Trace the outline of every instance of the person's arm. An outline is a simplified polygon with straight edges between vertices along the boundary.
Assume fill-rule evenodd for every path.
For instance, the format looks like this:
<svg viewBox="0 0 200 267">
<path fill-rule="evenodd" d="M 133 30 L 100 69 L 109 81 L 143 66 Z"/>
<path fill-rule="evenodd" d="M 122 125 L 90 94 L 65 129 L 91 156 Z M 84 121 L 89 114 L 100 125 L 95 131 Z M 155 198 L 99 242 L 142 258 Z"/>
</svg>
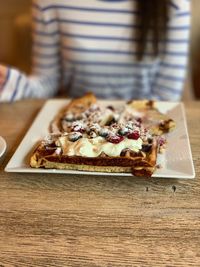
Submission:
<svg viewBox="0 0 200 267">
<path fill-rule="evenodd" d="M 182 96 L 185 81 L 187 73 L 188 57 L 190 38 L 190 1 L 186 0 L 178 0 L 174 1 L 171 1 L 172 14 L 170 15 L 168 27 L 167 41 L 165 50 L 162 57 L 157 75 L 155 80 L 152 85 L 152 98 L 160 100 L 173 101 L 180 100 Z"/>
<path fill-rule="evenodd" d="M 45 9 L 40 5 L 38 0 L 34 0 L 32 4 L 33 28 L 33 50 L 32 57 L 33 55 L 32 64 L 32 73 L 29 77 L 16 69 L 12 68 L 6 68 L 2 66 L 0 67 L 0 71 L 2 79 L 0 79 L 0 102 L 9 101 L 14 101 L 20 99 L 29 97 L 34 98 L 46 98 L 55 95 L 58 89 L 60 80 L 61 72 L 60 56 L 59 37 L 57 29 L 57 23 L 52 22 L 52 18 L 47 17 L 45 13 Z"/>
<path fill-rule="evenodd" d="M 7 81 L 9 75 L 8 68 L 2 65 L 0 65 L 0 94 L 2 89 L 3 91 L 3 88 L 5 84 Z"/>
</svg>

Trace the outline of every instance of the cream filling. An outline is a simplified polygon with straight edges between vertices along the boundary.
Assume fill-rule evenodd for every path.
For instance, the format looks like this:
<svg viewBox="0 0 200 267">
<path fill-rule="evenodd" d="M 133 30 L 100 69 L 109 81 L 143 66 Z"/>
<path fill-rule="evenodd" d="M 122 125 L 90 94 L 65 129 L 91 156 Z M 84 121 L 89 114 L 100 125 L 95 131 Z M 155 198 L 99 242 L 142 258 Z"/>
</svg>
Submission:
<svg viewBox="0 0 200 267">
<path fill-rule="evenodd" d="M 122 150 L 125 149 L 130 149 L 135 152 L 138 152 L 142 147 L 142 140 L 140 137 L 138 140 L 134 140 L 126 138 L 118 144 L 114 144 L 106 141 L 105 138 L 100 137 L 92 138 L 94 139 L 89 139 L 84 137 L 74 142 L 69 141 L 67 137 L 68 136 L 63 136 L 58 139 L 57 145 L 61 146 L 63 153 L 63 155 L 72 156 L 94 157 L 98 157 L 103 151 L 106 155 L 113 157 L 120 156 Z"/>
</svg>

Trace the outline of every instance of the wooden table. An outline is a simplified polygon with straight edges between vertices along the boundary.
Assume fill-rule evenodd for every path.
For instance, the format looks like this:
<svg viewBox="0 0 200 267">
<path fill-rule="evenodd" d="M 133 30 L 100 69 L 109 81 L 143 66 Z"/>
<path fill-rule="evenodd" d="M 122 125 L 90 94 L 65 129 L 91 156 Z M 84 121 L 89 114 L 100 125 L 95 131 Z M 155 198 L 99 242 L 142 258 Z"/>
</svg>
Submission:
<svg viewBox="0 0 200 267">
<path fill-rule="evenodd" d="M 29 100 L 10 104 L 0 104 L 0 134 L 7 140 L 8 148 L 5 157 L 1 159 L 0 176 L 0 266 L 87 266 L 154 266 L 200 266 L 200 156 L 200 102 L 186 103 L 186 112 L 192 149 L 196 172 L 196 180 L 153 179 L 149 180 L 132 178 L 86 176 L 47 174 L 23 174 L 5 173 L 4 168 L 30 126 L 34 118 L 44 103 L 42 100 Z"/>
</svg>

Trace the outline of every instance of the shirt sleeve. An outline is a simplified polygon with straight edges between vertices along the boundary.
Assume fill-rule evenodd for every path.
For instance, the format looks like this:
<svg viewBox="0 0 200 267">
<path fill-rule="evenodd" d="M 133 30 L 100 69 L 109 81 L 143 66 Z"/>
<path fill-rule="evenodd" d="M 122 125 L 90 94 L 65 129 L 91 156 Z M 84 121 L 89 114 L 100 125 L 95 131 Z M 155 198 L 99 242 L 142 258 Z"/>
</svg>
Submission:
<svg viewBox="0 0 200 267">
<path fill-rule="evenodd" d="M 165 49 L 161 57 L 159 69 L 156 75 L 156 79 L 154 81 L 152 85 L 152 98 L 160 100 L 172 101 L 176 101 L 181 99 L 183 91 L 185 80 L 187 75 L 188 57 L 189 48 L 190 40 L 190 22 L 191 18 L 190 7 L 190 1 L 186 0 L 177 0 L 175 1 L 170 1 L 171 9 L 170 20 L 169 18 L 167 33 L 167 39 L 165 45 Z"/>
<path fill-rule="evenodd" d="M 32 32 L 33 36 L 32 53 L 32 71 L 30 77 L 18 70 L 13 68 L 9 68 L 7 78 L 5 83 L 3 87 L 0 91 L 0 102 L 9 101 L 15 101 L 24 98 L 46 98 L 51 97 L 56 94 L 58 90 L 61 77 L 60 51 L 59 42 L 59 33 L 54 13 L 52 13 L 52 17 L 50 18 L 45 15 L 45 7 L 43 7 L 39 4 L 39 0 L 34 0 L 32 3 Z"/>
</svg>

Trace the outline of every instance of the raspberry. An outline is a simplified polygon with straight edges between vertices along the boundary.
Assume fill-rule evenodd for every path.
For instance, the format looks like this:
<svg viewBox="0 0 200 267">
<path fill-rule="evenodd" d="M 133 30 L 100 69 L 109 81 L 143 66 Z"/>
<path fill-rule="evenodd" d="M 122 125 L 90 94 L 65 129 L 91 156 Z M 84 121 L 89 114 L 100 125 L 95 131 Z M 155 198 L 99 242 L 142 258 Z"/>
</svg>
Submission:
<svg viewBox="0 0 200 267">
<path fill-rule="evenodd" d="M 137 140 L 140 136 L 139 132 L 138 131 L 134 131 L 127 134 L 128 139 L 132 139 Z"/>
<path fill-rule="evenodd" d="M 110 135 L 106 138 L 107 140 L 107 141 L 112 143 L 117 144 L 124 140 L 124 137 L 119 135 Z"/>
</svg>

